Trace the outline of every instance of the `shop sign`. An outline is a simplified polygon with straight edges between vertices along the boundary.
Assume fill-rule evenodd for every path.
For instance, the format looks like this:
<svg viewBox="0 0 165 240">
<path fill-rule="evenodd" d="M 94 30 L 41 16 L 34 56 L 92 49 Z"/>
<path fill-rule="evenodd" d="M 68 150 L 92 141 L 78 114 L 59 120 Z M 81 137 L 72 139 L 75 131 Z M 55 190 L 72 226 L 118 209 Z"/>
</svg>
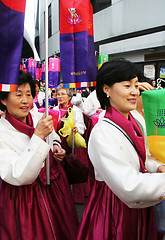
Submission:
<svg viewBox="0 0 165 240">
<path fill-rule="evenodd" d="M 165 67 L 161 67 L 163 68 L 160 68 L 160 78 L 165 78 Z"/>
<path fill-rule="evenodd" d="M 153 65 L 144 65 L 144 76 L 152 80 L 156 79 L 155 78 L 155 66 Z"/>
</svg>

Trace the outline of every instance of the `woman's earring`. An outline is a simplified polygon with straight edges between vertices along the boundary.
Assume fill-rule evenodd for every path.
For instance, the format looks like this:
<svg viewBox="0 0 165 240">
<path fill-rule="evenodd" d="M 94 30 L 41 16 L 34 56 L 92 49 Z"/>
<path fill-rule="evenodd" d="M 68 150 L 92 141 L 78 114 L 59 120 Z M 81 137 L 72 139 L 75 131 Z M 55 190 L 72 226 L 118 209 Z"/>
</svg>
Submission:
<svg viewBox="0 0 165 240">
<path fill-rule="evenodd" d="M 107 93 L 107 98 L 109 98 L 109 95 Z"/>
</svg>

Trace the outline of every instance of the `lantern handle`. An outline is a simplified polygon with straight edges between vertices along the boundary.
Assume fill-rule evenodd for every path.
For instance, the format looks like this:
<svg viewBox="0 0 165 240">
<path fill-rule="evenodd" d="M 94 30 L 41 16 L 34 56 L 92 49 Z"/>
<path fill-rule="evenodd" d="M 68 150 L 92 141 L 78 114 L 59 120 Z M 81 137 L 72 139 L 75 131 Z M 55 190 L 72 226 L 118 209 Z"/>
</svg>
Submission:
<svg viewBox="0 0 165 240">
<path fill-rule="evenodd" d="M 162 80 L 164 83 L 165 81 L 165 80 L 164 80 L 160 78 L 158 78 L 157 81 L 157 88 L 155 89 L 163 89 L 163 87 L 161 85 Z"/>
</svg>

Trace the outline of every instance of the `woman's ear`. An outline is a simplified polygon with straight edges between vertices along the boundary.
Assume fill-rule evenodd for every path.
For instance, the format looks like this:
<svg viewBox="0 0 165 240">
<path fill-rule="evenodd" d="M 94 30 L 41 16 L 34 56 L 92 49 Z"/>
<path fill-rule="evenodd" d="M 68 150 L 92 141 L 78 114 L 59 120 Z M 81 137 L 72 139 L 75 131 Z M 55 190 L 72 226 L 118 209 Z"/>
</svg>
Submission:
<svg viewBox="0 0 165 240">
<path fill-rule="evenodd" d="M 107 96 L 109 93 L 109 89 L 110 87 L 108 85 L 104 84 L 103 87 L 103 91 Z"/>
<path fill-rule="evenodd" d="M 5 107 L 6 105 L 6 100 L 4 99 L 5 100 L 1 100 L 1 102 Z"/>
</svg>

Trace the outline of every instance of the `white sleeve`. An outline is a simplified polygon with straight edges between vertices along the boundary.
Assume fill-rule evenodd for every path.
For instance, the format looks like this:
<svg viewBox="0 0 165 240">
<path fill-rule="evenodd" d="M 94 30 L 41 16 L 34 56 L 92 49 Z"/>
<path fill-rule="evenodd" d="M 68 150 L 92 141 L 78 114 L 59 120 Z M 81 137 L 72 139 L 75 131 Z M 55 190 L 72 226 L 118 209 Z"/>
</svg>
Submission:
<svg viewBox="0 0 165 240">
<path fill-rule="evenodd" d="M 82 111 L 83 110 L 82 106 L 83 108 L 83 100 L 81 96 L 81 93 L 77 93 L 77 95 L 72 97 L 71 100 L 71 104 L 76 106 L 77 107 Z"/>
<path fill-rule="evenodd" d="M 96 175 L 96 179 L 100 181 L 104 181 L 109 187 L 128 207 L 133 208 L 142 208 L 151 206 L 156 204 L 162 200 L 165 196 L 165 173 L 142 173 L 138 170 L 140 166 L 137 158 L 137 154 L 133 147 L 128 140 L 126 142 L 124 135 L 122 136 L 115 131 L 111 131 L 106 127 L 101 126 L 100 129 L 97 125 L 97 130 L 94 128 L 91 134 L 89 142 L 88 149 L 89 156 L 94 166 L 95 171 Z"/>
<path fill-rule="evenodd" d="M 49 145 L 41 139 L 35 135 L 33 134 L 32 138 L 30 139 L 29 144 L 25 147 L 24 151 L 17 152 L 13 147 L 13 146 L 1 139 L 0 142 L 0 175 L 2 179 L 10 184 L 15 185 L 25 185 L 30 184 L 36 179 L 40 172 L 42 167 L 43 167 L 44 161 L 48 154 L 50 149 Z"/>
<path fill-rule="evenodd" d="M 43 92 L 39 92 L 38 97 L 37 95 L 39 105 L 42 106 L 43 105 L 43 101 L 45 98 L 45 93 Z"/>
<path fill-rule="evenodd" d="M 152 173 L 156 172 L 154 173 L 156 173 L 159 166 L 161 165 L 165 165 L 165 164 L 161 162 L 155 158 L 150 154 L 147 154 L 146 161 L 145 165 L 147 170 Z"/>
<path fill-rule="evenodd" d="M 96 112 L 97 108 L 94 108 L 93 103 L 91 107 L 91 97 L 88 96 L 88 98 L 84 98 L 84 102 L 82 99 L 81 94 L 80 97 L 77 93 L 77 96 L 73 96 L 71 100 L 72 105 L 73 105 L 79 108 L 81 112 L 82 112 L 87 116 L 89 117 L 90 116 L 94 115 Z"/>
<path fill-rule="evenodd" d="M 80 109 L 75 106 L 73 108 L 75 121 L 75 125 L 78 129 L 78 132 L 82 135 L 83 135 L 86 129 L 86 126 L 85 126 L 83 114 Z"/>
<path fill-rule="evenodd" d="M 94 115 L 96 112 L 99 107 L 100 109 L 100 104 L 97 98 L 96 94 L 96 90 L 95 89 L 92 93 L 91 92 L 87 98 L 85 98 L 83 105 L 83 113 L 89 117 L 90 116 Z"/>
<path fill-rule="evenodd" d="M 60 136 L 53 130 L 52 132 L 53 138 L 53 144 L 58 144 L 60 147 L 61 140 Z"/>
</svg>

